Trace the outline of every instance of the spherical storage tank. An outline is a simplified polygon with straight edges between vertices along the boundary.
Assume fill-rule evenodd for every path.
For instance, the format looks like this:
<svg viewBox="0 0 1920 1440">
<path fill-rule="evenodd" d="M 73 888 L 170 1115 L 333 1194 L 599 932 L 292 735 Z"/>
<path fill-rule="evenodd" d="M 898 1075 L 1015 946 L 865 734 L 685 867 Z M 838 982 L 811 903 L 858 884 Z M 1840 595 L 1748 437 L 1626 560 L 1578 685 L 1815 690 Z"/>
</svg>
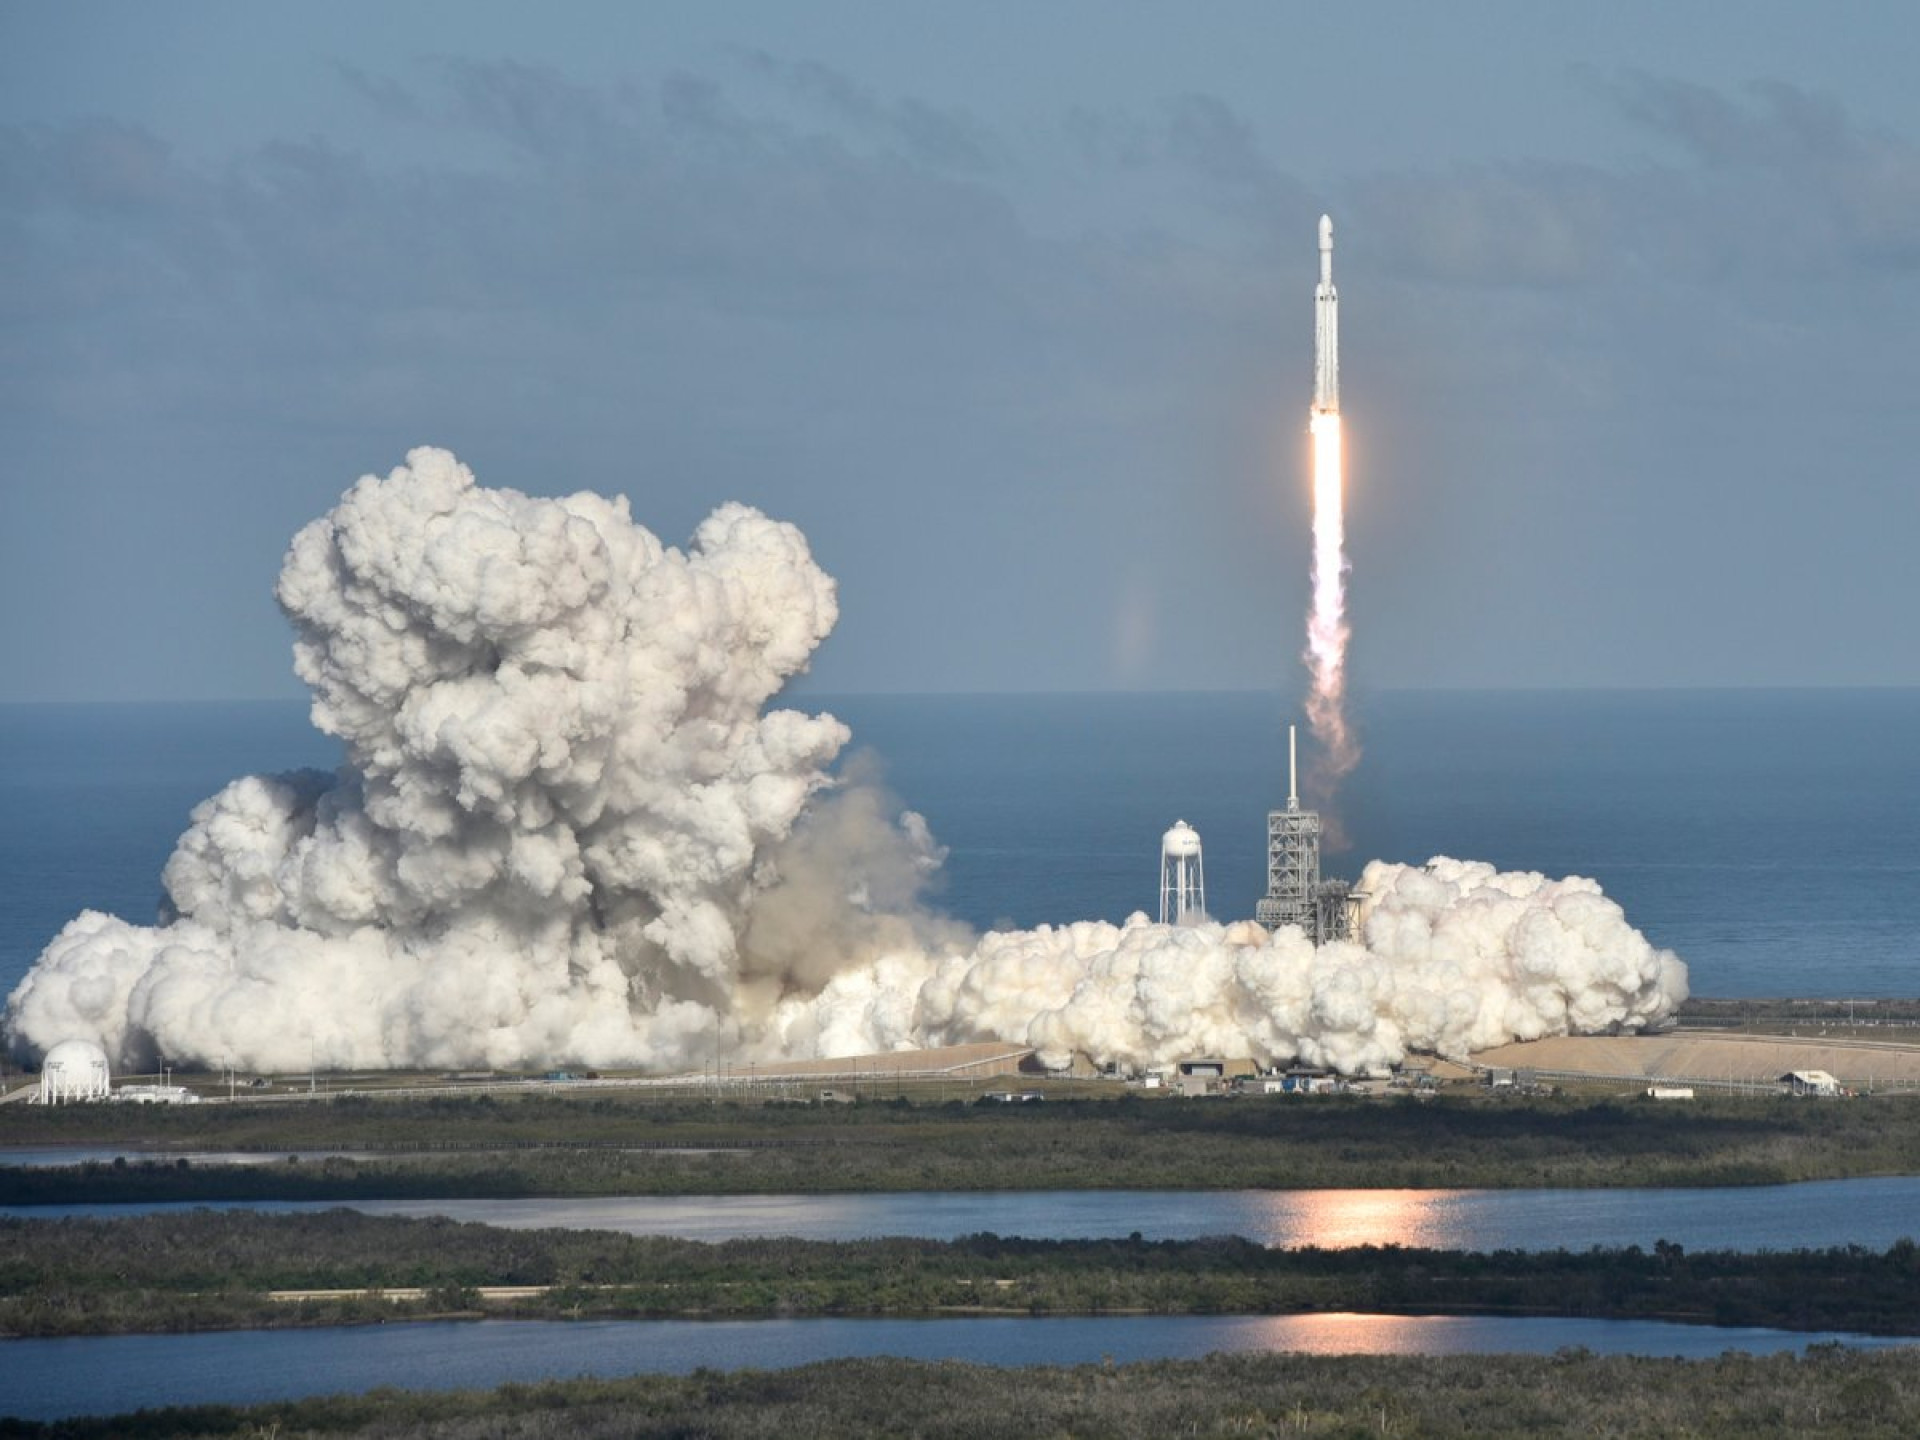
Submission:
<svg viewBox="0 0 1920 1440">
<path fill-rule="evenodd" d="M 1178 822 L 1163 835 L 1163 856 L 1188 858 L 1200 853 L 1201 846 L 1200 837 L 1192 827 L 1182 820 Z"/>
<path fill-rule="evenodd" d="M 74 1039 L 58 1043 L 47 1052 L 42 1064 L 39 1099 L 42 1104 L 107 1099 L 110 1091 L 109 1058 L 100 1046 L 88 1040 Z"/>
</svg>

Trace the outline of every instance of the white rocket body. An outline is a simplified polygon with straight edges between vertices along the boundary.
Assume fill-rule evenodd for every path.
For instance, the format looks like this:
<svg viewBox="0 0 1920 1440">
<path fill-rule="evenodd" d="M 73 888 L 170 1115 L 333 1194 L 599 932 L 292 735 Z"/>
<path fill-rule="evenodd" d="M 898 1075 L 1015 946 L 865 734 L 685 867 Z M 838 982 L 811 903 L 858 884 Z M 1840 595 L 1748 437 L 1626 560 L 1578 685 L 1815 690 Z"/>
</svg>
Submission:
<svg viewBox="0 0 1920 1440">
<path fill-rule="evenodd" d="M 1339 409 L 1338 390 L 1338 338 L 1337 295 L 1332 278 L 1332 223 L 1329 215 L 1322 215 L 1319 225 L 1320 279 L 1315 291 L 1315 370 L 1313 408 L 1314 414 L 1337 414 Z"/>
</svg>

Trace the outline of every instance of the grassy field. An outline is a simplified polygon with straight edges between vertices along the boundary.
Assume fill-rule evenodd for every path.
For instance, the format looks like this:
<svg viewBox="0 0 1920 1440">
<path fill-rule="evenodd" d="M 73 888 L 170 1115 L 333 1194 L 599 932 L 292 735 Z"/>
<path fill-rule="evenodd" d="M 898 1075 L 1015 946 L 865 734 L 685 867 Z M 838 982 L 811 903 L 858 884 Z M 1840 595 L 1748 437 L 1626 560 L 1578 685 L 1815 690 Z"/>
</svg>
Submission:
<svg viewBox="0 0 1920 1440">
<path fill-rule="evenodd" d="M 1088 1188 L 1559 1187 L 1743 1185 L 1853 1176 L 1920 1173 L 1920 1100 L 1887 1097 L 1849 1101 L 1725 1098 L 1674 1106 L 1636 1098 L 1447 1096 L 1356 1099 L 1054 1100 L 1037 1106 L 919 1105 L 904 1100 L 809 1106 L 640 1100 L 629 1095 L 542 1095 L 373 1101 L 356 1097 L 295 1107 L 7 1107 L 0 1115 L 0 1145 L 122 1142 L 169 1148 L 334 1147 L 372 1155 L 253 1166 L 204 1166 L 166 1159 L 65 1169 L 0 1169 L 0 1203 L 273 1198 L 328 1199 L 428 1197 Z"/>
<path fill-rule="evenodd" d="M 743 1317 L 1011 1312 L 1020 1314 L 1377 1312 L 1431 1314 L 1497 1313 L 1676 1320 L 1709 1324 L 1920 1335 L 1920 1248 L 1903 1240 L 1882 1254 L 1857 1247 L 1784 1253 L 1692 1253 L 1662 1241 L 1651 1250 L 1461 1253 L 1373 1246 L 1334 1250 L 1268 1249 L 1243 1239 L 1036 1241 L 983 1235 L 950 1242 L 900 1239 L 842 1242 L 759 1239 L 717 1243 L 561 1229 L 520 1230 L 339 1211 L 293 1215 L 198 1211 L 116 1219 L 0 1220 L 0 1335 L 46 1335 L 261 1327 L 486 1314 L 532 1318 Z"/>
<path fill-rule="evenodd" d="M 1592 1355 L 1431 1357 L 1250 1355 L 1124 1365 L 1006 1369 L 885 1359 L 842 1360 L 785 1371 L 572 1381 L 443 1394 L 392 1392 L 241 1408 L 208 1406 L 47 1425 L 0 1421 L 0 1436 L 55 1440 L 185 1440 L 191 1437 L 425 1437 L 429 1440 L 676 1437 L 799 1439 L 910 1435 L 939 1440 L 1022 1440 L 1075 1434 L 1112 1437 L 1367 1436 L 1531 1437 L 1563 1435 L 1749 1437 L 1764 1435 L 1906 1440 L 1920 1411 L 1920 1354 L 1816 1349 L 1803 1357 L 1729 1355 L 1697 1362 Z"/>
</svg>

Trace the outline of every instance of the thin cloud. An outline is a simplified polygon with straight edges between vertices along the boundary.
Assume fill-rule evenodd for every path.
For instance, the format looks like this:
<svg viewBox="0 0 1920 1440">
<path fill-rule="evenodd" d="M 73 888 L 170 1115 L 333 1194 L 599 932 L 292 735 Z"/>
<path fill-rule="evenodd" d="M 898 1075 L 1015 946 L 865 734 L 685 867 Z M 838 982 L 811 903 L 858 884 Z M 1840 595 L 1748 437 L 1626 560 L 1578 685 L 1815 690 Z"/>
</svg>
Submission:
<svg viewBox="0 0 1920 1440">
<path fill-rule="evenodd" d="M 1010 161 L 1007 148 L 988 126 L 960 108 L 937 106 L 916 97 L 886 98 L 841 71 L 814 60 L 786 60 L 754 47 L 732 47 L 730 52 L 745 71 L 815 114 L 840 123 L 858 134 L 896 149 L 903 157 L 915 163 L 968 174 L 982 174 L 1003 168 Z"/>
</svg>

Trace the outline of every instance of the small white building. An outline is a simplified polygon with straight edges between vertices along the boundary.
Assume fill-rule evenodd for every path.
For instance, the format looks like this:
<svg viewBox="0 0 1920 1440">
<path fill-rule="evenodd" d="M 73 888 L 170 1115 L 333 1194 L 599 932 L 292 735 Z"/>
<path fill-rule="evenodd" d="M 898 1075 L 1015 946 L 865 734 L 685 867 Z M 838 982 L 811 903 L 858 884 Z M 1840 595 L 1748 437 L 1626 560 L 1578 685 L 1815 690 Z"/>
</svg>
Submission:
<svg viewBox="0 0 1920 1440">
<path fill-rule="evenodd" d="M 1842 1093 L 1842 1088 L 1836 1077 L 1823 1070 L 1804 1070 L 1790 1072 L 1780 1077 L 1780 1085 L 1794 1095 L 1837 1096 Z"/>
<path fill-rule="evenodd" d="M 1182 1096 L 1193 1097 L 1219 1094 L 1225 1091 L 1229 1077 L 1236 1072 L 1247 1073 L 1252 1070 L 1251 1062 L 1230 1062 L 1222 1058 L 1210 1057 L 1197 1057 L 1178 1061 L 1172 1079 L 1173 1088 Z"/>
<path fill-rule="evenodd" d="M 107 1055 L 98 1044 L 88 1040 L 74 1039 L 60 1042 L 48 1050 L 42 1064 L 38 1103 L 50 1104 L 105 1100 L 110 1095 L 110 1069 Z"/>
<path fill-rule="evenodd" d="M 135 1084 L 123 1086 L 110 1097 L 116 1103 L 151 1104 L 201 1104 L 201 1097 L 186 1087 L 172 1084 Z"/>
</svg>

